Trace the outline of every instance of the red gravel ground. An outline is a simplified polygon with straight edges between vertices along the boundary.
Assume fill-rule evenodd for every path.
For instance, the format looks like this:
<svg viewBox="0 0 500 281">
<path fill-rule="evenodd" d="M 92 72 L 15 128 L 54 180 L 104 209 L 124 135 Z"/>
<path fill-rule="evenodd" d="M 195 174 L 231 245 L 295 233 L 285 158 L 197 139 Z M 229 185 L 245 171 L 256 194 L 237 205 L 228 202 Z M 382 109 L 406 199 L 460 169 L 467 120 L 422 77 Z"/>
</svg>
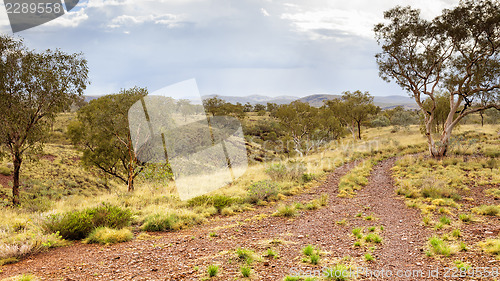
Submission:
<svg viewBox="0 0 500 281">
<path fill-rule="evenodd" d="M 234 280 L 243 279 L 239 269 L 244 263 L 235 255 L 235 250 L 240 247 L 253 250 L 260 258 L 252 263 L 251 280 L 281 280 L 291 273 L 291 269 L 316 270 L 321 274 L 325 266 L 331 267 L 340 262 L 373 271 L 384 270 L 385 276 L 368 276 L 359 273 L 357 280 L 494 280 L 490 278 L 455 278 L 443 276 L 456 260 L 466 261 L 475 268 L 485 266 L 494 267 L 499 265 L 493 257 L 472 246 L 486 237 L 495 236 L 500 231 L 498 218 L 487 218 L 483 222 L 461 227 L 464 241 L 471 246 L 469 251 L 459 253 L 450 257 L 426 257 L 428 238 L 435 233 L 434 229 L 422 226 L 422 217 L 419 210 L 407 208 L 402 198 L 395 195 L 390 169 L 396 159 L 388 159 L 375 166 L 369 179 L 369 183 L 353 198 L 338 198 L 337 194 L 339 178 L 353 167 L 352 163 L 339 168 L 327 178 L 325 182 L 300 194 L 286 199 L 285 203 L 300 202 L 304 203 L 317 197 L 323 193 L 329 194 L 329 205 L 317 210 L 301 211 L 294 218 L 272 217 L 277 205 L 260 207 L 255 210 L 230 217 L 216 217 L 206 224 L 173 233 L 151 233 L 152 239 L 138 240 L 111 246 L 88 245 L 76 243 L 72 246 L 53 250 L 33 256 L 19 263 L 1 267 L 0 279 L 29 272 L 43 280 L 197 280 L 207 278 L 207 267 L 212 264 L 220 265 L 219 275 L 209 280 Z M 353 247 L 356 238 L 350 233 L 354 227 L 384 226 L 379 233 L 383 240 L 372 252 L 367 246 Z M 322 252 L 318 266 L 303 262 L 302 248 L 309 244 L 317 246 Z M 280 257 L 276 259 L 263 256 L 271 247 Z M 395 274 L 410 273 L 406 270 L 416 270 L 413 276 L 398 278 Z M 370 262 L 365 261 L 365 253 L 371 253 L 375 260 Z M 438 276 L 430 277 L 429 270 L 437 270 Z M 346 219 L 347 224 L 338 224 L 342 219 Z M 364 219 L 371 214 L 375 220 Z M 209 233 L 216 233 L 218 237 L 210 237 Z M 393 277 L 387 277 L 389 269 Z M 479 192 L 473 196 L 481 196 Z"/>
</svg>

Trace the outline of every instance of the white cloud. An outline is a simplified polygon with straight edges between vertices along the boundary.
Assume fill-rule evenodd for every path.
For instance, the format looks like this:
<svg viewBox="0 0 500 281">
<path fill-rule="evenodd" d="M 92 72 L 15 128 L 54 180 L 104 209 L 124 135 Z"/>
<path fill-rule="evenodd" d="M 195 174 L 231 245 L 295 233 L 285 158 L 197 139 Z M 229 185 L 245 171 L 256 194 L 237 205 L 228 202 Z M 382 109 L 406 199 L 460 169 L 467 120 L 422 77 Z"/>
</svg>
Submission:
<svg viewBox="0 0 500 281">
<path fill-rule="evenodd" d="M 312 0 L 306 4 L 297 0 L 292 3 L 283 3 L 284 11 L 280 18 L 290 21 L 295 31 L 307 34 L 309 38 L 314 40 L 321 39 L 335 39 L 340 40 L 347 36 L 355 36 L 373 39 L 373 26 L 377 23 L 383 21 L 383 12 L 392 8 L 398 5 L 404 6 L 409 5 L 415 8 L 421 9 L 422 18 L 431 19 L 440 14 L 443 9 L 452 7 L 458 5 L 458 0 L 411 0 L 407 1 L 391 0 L 383 0 L 367 4 L 367 2 L 359 0 L 343 1 L 336 1 Z"/>
<path fill-rule="evenodd" d="M 292 22 L 297 31 L 307 33 L 311 39 L 325 39 L 336 38 L 338 39 L 344 36 L 359 36 L 369 38 L 373 37 L 372 29 L 375 22 L 380 19 L 370 13 L 354 10 L 324 9 L 322 10 L 318 10 L 293 13 L 288 13 L 282 14 L 281 18 Z"/>
<path fill-rule="evenodd" d="M 266 9 L 262 8 L 261 7 L 261 12 L 263 15 L 269 17 L 267 16 L 271 16 L 270 15 Z"/>
<path fill-rule="evenodd" d="M 46 23 L 45 26 L 58 27 L 70 27 L 74 28 L 77 27 L 84 22 L 89 18 L 87 14 L 86 15 L 85 10 L 83 7 L 82 9 L 75 11 L 71 11 L 66 13 L 62 16 Z"/>
<path fill-rule="evenodd" d="M 138 24 L 151 23 L 165 25 L 172 27 L 179 26 L 182 19 L 180 15 L 166 14 L 160 15 L 137 16 L 127 15 L 123 15 L 113 18 L 108 26 L 108 27 L 113 28 L 118 28 L 123 26 L 138 25 Z"/>
</svg>

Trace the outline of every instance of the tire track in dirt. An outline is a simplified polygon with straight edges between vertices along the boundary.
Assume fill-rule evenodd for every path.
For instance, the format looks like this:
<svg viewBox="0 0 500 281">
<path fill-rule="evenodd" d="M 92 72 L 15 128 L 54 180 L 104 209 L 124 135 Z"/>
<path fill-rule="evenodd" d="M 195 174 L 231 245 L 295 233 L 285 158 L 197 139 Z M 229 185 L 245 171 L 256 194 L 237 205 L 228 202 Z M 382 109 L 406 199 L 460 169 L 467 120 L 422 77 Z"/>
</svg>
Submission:
<svg viewBox="0 0 500 281">
<path fill-rule="evenodd" d="M 372 212 L 377 219 L 374 223 L 384 226 L 384 231 L 382 232 L 383 242 L 381 247 L 376 250 L 376 261 L 368 268 L 372 270 L 389 270 L 395 275 L 398 270 L 406 271 L 409 270 L 423 270 L 426 274 L 418 278 L 414 276 L 401 278 L 401 280 L 421 280 L 425 277 L 430 266 L 429 261 L 424 254 L 427 239 L 430 235 L 430 231 L 421 224 L 421 216 L 419 211 L 415 209 L 410 209 L 405 206 L 404 200 L 402 200 L 396 195 L 390 168 L 391 170 L 396 159 L 392 158 L 381 162 L 373 168 L 368 185 L 358 192 L 357 197 L 360 203 L 370 207 L 369 212 Z M 398 278 L 393 277 L 392 280 L 398 280 Z"/>
</svg>

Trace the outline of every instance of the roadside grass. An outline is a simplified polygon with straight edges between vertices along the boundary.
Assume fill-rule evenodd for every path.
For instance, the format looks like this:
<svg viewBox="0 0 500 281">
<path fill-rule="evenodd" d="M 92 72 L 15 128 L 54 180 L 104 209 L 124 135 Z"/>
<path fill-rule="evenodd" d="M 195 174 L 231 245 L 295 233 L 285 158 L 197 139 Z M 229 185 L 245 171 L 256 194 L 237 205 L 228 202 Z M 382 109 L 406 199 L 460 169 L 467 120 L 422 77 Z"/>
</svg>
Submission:
<svg viewBox="0 0 500 281">
<path fill-rule="evenodd" d="M 436 159 L 423 155 L 410 155 L 404 156 L 397 160 L 392 170 L 396 188 L 396 193 L 404 198 L 407 207 L 418 209 L 422 213 L 422 224 L 431 227 L 437 231 L 465 223 L 480 222 L 472 214 L 492 216 L 500 216 L 500 205 L 488 205 L 474 206 L 474 199 L 470 197 L 470 191 L 475 188 L 485 188 L 485 195 L 496 197 L 500 194 L 496 188 L 486 188 L 500 184 L 500 170 L 497 165 L 497 161 L 491 154 L 492 145 L 497 147 L 500 143 L 495 135 L 497 130 L 493 125 L 474 132 L 470 126 L 464 125 L 454 134 L 458 139 L 462 138 L 462 141 L 458 141 L 452 146 L 448 156 L 442 159 Z M 475 142 L 466 142 L 467 138 L 480 140 Z M 450 236 L 457 235 L 462 235 L 456 232 Z"/>
</svg>

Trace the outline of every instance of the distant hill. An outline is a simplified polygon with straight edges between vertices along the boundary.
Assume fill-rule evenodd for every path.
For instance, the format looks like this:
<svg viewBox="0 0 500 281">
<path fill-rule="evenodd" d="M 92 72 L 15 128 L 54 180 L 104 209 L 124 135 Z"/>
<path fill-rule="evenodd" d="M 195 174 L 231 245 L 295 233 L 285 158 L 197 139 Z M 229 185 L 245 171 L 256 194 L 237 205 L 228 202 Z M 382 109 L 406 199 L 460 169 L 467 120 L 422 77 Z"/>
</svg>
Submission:
<svg viewBox="0 0 500 281">
<path fill-rule="evenodd" d="M 417 105 L 413 99 L 409 97 L 402 96 L 398 96 L 392 95 L 394 96 L 374 96 L 374 104 L 384 109 L 391 108 L 398 106 L 402 106 L 408 109 L 416 109 Z M 322 94 L 320 95 L 312 95 L 304 97 L 299 99 L 300 101 L 308 103 L 313 106 L 317 107 L 322 106 L 324 101 L 342 97 L 339 95 L 334 95 Z"/>
<path fill-rule="evenodd" d="M 92 100 L 97 99 L 102 96 L 84 96 L 84 100 L 87 102 L 90 102 Z"/>
<path fill-rule="evenodd" d="M 287 104 L 292 102 L 298 99 L 298 97 L 292 96 L 285 96 L 271 97 L 259 95 L 253 95 L 241 97 L 235 96 L 229 96 L 211 95 L 202 96 L 203 99 L 207 99 L 217 97 L 226 101 L 233 104 L 239 103 L 244 104 L 248 102 L 253 105 L 257 104 L 261 104 L 265 105 L 269 102 L 279 104 Z"/>
<path fill-rule="evenodd" d="M 313 106 L 317 107 L 322 106 L 324 101 L 342 97 L 340 95 L 319 94 L 315 95 L 311 95 L 301 98 L 294 96 L 284 96 L 272 97 L 260 95 L 240 96 L 230 96 L 210 95 L 202 96 L 202 99 L 217 97 L 233 104 L 239 103 L 244 104 L 249 103 L 253 105 L 260 104 L 266 105 L 267 103 L 288 104 L 297 100 L 308 103 Z M 405 96 L 399 96 L 394 95 L 390 96 L 374 96 L 374 104 L 384 109 L 391 108 L 398 106 L 402 106 L 408 109 L 414 109 L 418 108 L 415 102 L 412 98 Z M 89 102 L 89 101 L 99 98 L 99 96 L 85 96 L 85 101 Z"/>
</svg>

